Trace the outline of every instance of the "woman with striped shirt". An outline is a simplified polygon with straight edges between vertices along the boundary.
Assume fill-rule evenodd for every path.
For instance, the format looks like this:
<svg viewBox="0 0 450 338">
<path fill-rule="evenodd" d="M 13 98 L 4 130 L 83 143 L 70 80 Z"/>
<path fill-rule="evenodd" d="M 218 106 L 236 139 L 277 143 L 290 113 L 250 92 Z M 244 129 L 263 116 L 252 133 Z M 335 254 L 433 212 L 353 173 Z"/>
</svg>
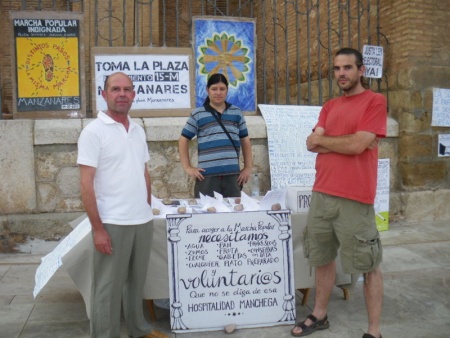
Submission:
<svg viewBox="0 0 450 338">
<path fill-rule="evenodd" d="M 184 170 L 190 176 L 196 179 L 194 191 L 195 197 L 199 198 L 199 193 L 206 195 L 213 196 L 214 190 L 226 197 L 235 197 L 240 196 L 240 191 L 251 175 L 252 169 L 252 157 L 251 144 L 244 116 L 239 108 L 227 102 L 226 98 L 228 91 L 228 81 L 223 74 L 217 73 L 211 75 L 207 83 L 207 91 L 208 95 L 202 107 L 196 108 L 189 117 L 179 139 L 179 146 L 180 160 Z M 197 167 L 191 165 L 189 154 L 189 143 L 196 135 L 198 146 L 198 163 Z M 241 150 L 244 158 L 244 168 L 240 170 L 239 158 Z"/>
</svg>

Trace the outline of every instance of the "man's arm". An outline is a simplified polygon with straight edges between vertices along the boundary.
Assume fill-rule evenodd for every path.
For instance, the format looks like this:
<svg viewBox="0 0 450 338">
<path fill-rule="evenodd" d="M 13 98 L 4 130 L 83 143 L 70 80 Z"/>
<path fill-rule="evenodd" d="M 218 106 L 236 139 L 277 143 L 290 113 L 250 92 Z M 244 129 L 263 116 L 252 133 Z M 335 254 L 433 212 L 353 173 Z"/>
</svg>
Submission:
<svg viewBox="0 0 450 338">
<path fill-rule="evenodd" d="M 242 152 L 244 161 L 244 167 L 241 171 L 238 178 L 238 182 L 241 186 L 242 185 L 247 182 L 252 172 L 252 155 L 251 142 L 249 137 L 248 136 L 240 139 Z"/>
<path fill-rule="evenodd" d="M 317 146 L 319 145 L 313 147 L 310 149 L 307 145 L 307 150 L 311 152 L 318 153 L 327 153 L 331 152 L 331 151 L 321 146 Z M 316 127 L 313 133 L 320 135 L 324 135 L 325 133 L 325 129 L 321 127 Z"/>
<path fill-rule="evenodd" d="M 80 165 L 80 185 L 82 202 L 91 224 L 93 234 L 95 249 L 104 254 L 112 254 L 112 247 L 109 235 L 105 229 L 99 214 L 97 204 L 94 187 L 94 179 L 96 171 L 96 168 L 84 165 Z"/>
<path fill-rule="evenodd" d="M 149 174 L 147 165 L 145 163 L 144 166 L 144 173 L 147 190 L 147 201 L 150 206 L 151 204 L 151 197 L 152 193 L 151 184 L 151 179 Z"/>
<path fill-rule="evenodd" d="M 308 150 L 313 151 L 318 147 L 323 148 L 329 151 L 342 154 L 355 155 L 362 153 L 365 149 L 373 149 L 377 146 L 378 140 L 375 133 L 364 131 L 359 131 L 354 134 L 339 136 L 329 136 L 321 135 L 318 133 L 313 133 L 308 137 L 306 142 Z"/>
</svg>

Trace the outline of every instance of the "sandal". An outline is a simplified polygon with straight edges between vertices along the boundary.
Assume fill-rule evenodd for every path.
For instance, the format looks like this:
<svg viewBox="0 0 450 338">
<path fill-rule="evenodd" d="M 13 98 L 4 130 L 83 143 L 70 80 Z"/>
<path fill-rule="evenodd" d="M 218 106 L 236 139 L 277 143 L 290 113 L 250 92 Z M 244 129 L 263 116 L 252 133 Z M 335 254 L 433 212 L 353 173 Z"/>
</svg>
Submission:
<svg viewBox="0 0 450 338">
<path fill-rule="evenodd" d="M 366 333 L 365 333 L 362 338 L 377 338 L 372 335 L 367 333 Z M 382 338 L 381 334 L 380 333 L 380 338 Z"/>
<path fill-rule="evenodd" d="M 322 320 L 318 320 L 314 315 L 310 314 L 309 316 L 308 314 L 307 320 L 308 318 L 313 322 L 310 326 L 305 325 L 306 318 L 304 321 L 303 321 L 295 325 L 293 329 L 291 331 L 291 335 L 295 337 L 300 337 L 308 335 L 312 333 L 317 330 L 321 330 L 329 328 L 329 323 L 327 319 L 327 314 Z M 296 327 L 300 327 L 303 331 L 300 333 L 296 333 L 293 331 Z"/>
</svg>

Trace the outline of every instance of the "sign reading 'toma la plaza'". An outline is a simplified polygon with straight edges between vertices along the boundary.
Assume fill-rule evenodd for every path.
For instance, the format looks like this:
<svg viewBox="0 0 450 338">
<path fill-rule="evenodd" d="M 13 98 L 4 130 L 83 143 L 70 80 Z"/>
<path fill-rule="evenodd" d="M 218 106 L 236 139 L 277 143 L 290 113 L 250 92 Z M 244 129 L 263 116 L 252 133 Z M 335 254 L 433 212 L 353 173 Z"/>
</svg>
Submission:
<svg viewBox="0 0 450 338">
<path fill-rule="evenodd" d="M 94 49 L 93 62 L 93 81 L 95 92 L 93 105 L 94 111 L 106 110 L 106 104 L 102 96 L 105 81 L 108 76 L 116 72 L 122 72 L 128 75 L 133 82 L 136 95 L 132 107 L 132 111 L 147 111 L 164 110 L 170 113 L 176 110 L 185 109 L 190 110 L 193 105 L 191 82 L 192 76 L 191 51 L 183 49 L 172 52 L 156 48 L 146 48 L 136 49 L 131 53 L 126 53 L 122 48 L 102 49 Z"/>
</svg>

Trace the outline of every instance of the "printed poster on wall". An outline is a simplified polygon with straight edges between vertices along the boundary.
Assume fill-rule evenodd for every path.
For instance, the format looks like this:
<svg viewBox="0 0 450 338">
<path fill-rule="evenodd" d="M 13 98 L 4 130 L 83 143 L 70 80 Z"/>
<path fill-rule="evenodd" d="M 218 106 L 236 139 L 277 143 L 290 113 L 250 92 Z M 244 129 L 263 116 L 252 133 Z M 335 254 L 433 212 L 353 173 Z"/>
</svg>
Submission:
<svg viewBox="0 0 450 338">
<path fill-rule="evenodd" d="M 362 54 L 363 58 L 363 63 L 365 67 L 365 72 L 364 76 L 368 78 L 382 78 L 383 72 L 383 66 L 384 52 L 383 47 L 379 46 L 369 45 L 364 45 Z"/>
<path fill-rule="evenodd" d="M 295 323 L 295 286 L 294 281 L 292 235 L 290 210 L 273 211 L 243 212 L 226 213 L 226 217 L 216 213 L 167 215 L 169 277 L 171 322 L 172 331 L 177 332 L 222 330 L 226 325 L 235 324 L 237 328 L 243 328 L 291 324 Z"/>
<path fill-rule="evenodd" d="M 83 63 L 84 56 L 81 52 L 82 17 L 76 14 L 51 12 L 12 12 L 11 17 L 13 26 L 15 71 L 17 83 L 14 93 L 14 101 L 15 113 L 40 112 L 48 113 L 55 112 L 61 112 L 70 117 L 80 117 L 84 115 L 85 105 L 82 85 Z"/>
<path fill-rule="evenodd" d="M 202 17 L 193 17 L 193 46 L 195 65 L 195 101 L 196 107 L 202 106 L 207 96 L 206 87 L 209 76 L 215 73 L 223 73 L 228 80 L 229 84 L 227 100 L 245 112 L 256 112 L 256 61 L 255 57 L 256 41 L 256 23 L 254 19 L 230 17 Z"/>
<path fill-rule="evenodd" d="M 438 157 L 446 157 L 450 156 L 450 134 L 439 134 L 438 137 Z"/>
<path fill-rule="evenodd" d="M 431 125 L 433 126 L 450 127 L 450 89 L 433 88 L 433 95 L 432 114 L 432 118 Z"/>
<path fill-rule="evenodd" d="M 135 112 L 134 116 L 146 116 L 140 112 L 146 111 L 151 116 L 160 115 L 160 111 L 166 111 L 168 115 L 177 115 L 176 112 L 185 110 L 189 112 L 193 106 L 191 94 L 191 77 L 192 73 L 191 66 L 191 50 L 186 48 L 136 48 L 132 49 L 121 47 L 114 48 L 93 48 L 93 81 L 95 92 L 93 105 L 95 113 L 106 110 L 106 103 L 102 95 L 105 81 L 108 76 L 116 72 L 122 72 L 128 75 L 133 82 L 136 95 L 131 110 Z"/>
</svg>

